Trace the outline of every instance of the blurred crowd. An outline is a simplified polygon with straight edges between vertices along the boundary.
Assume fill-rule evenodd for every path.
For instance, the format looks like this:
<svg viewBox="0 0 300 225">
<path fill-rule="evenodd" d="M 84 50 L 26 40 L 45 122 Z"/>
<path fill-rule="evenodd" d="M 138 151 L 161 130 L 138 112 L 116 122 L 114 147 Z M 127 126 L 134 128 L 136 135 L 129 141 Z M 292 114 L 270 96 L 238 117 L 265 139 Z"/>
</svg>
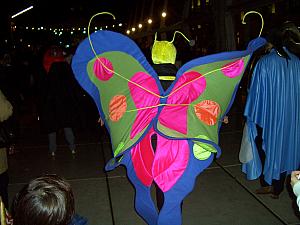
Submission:
<svg viewBox="0 0 300 225">
<path fill-rule="evenodd" d="M 73 75 L 70 63 L 74 50 L 73 48 L 65 48 L 55 45 L 41 46 L 34 48 L 18 48 L 4 51 L 0 51 L 0 89 L 14 108 L 13 114 L 5 123 L 6 128 L 10 136 L 11 143 L 9 149 L 9 153 L 12 154 L 17 151 L 15 145 L 20 137 L 21 127 L 21 123 L 38 123 L 40 127 L 40 132 L 45 133 L 49 133 L 45 127 L 45 121 L 41 121 L 41 116 L 45 115 L 45 110 L 52 111 L 56 109 L 48 107 L 50 103 L 45 100 L 50 92 L 49 82 L 58 82 L 58 80 L 54 81 L 50 81 L 47 75 L 52 63 L 61 61 L 65 62 L 68 72 L 68 79 L 64 80 L 66 87 L 61 90 L 69 89 L 73 103 L 69 101 L 70 108 L 75 101 L 77 108 L 72 110 L 72 116 L 77 120 L 72 126 L 84 129 L 94 128 L 97 124 L 98 116 L 96 107 L 90 98 L 78 84 Z M 60 85 L 52 84 L 53 91 Z"/>
</svg>

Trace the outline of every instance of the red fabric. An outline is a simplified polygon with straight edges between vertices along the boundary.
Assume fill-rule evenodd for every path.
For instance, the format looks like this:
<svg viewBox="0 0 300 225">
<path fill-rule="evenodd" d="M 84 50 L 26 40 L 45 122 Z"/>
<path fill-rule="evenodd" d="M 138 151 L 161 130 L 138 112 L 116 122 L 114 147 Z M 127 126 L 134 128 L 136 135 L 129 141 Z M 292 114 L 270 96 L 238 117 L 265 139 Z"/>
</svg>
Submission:
<svg viewBox="0 0 300 225">
<path fill-rule="evenodd" d="M 126 96 L 122 95 L 115 95 L 111 100 L 109 106 L 109 116 L 111 120 L 115 122 L 121 119 L 124 114 L 126 111 L 127 107 Z"/>
<path fill-rule="evenodd" d="M 197 116 L 199 120 L 210 126 L 213 125 L 215 125 L 217 121 L 217 118 L 220 112 L 220 107 L 218 103 L 210 100 L 206 100 L 202 101 L 194 106 L 195 113 Z"/>
<path fill-rule="evenodd" d="M 145 136 L 137 145 L 132 148 L 131 153 L 132 161 L 135 172 L 138 178 L 145 186 L 150 187 L 154 179 L 157 184 L 163 192 L 170 190 L 182 175 L 187 167 L 189 159 L 189 148 L 187 140 L 171 140 L 158 135 L 152 128 Z M 157 146 L 155 154 L 152 148 L 151 141 L 151 137 L 155 133 L 157 136 Z"/>
<path fill-rule="evenodd" d="M 132 158 L 132 162 L 137 176 L 142 183 L 146 186 L 151 186 L 153 180 L 152 171 L 152 165 L 154 157 L 154 153 L 152 149 L 151 142 L 151 135 L 153 134 L 153 130 L 150 130 L 141 142 L 132 148 L 131 152 Z"/>
<path fill-rule="evenodd" d="M 48 73 L 52 64 L 52 63 L 57 62 L 61 62 L 65 60 L 64 56 L 63 55 L 63 50 L 60 48 L 55 46 L 51 46 L 45 53 L 43 59 L 43 64 L 44 68 L 46 71 Z"/>
</svg>

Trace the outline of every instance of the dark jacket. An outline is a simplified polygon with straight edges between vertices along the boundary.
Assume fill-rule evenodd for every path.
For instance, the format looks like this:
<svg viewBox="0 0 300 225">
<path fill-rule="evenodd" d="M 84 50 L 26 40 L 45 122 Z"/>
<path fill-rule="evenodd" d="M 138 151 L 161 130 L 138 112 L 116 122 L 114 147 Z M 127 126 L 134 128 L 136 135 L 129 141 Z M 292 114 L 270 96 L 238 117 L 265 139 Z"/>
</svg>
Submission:
<svg viewBox="0 0 300 225">
<path fill-rule="evenodd" d="M 56 62 L 52 64 L 48 74 L 45 75 L 45 78 L 41 85 L 40 107 L 39 108 L 40 113 L 41 131 L 48 133 L 54 132 L 61 128 L 70 127 L 74 127 L 78 118 L 78 99 L 76 91 L 76 82 L 74 79 L 73 73 L 70 66 L 67 62 Z"/>
</svg>

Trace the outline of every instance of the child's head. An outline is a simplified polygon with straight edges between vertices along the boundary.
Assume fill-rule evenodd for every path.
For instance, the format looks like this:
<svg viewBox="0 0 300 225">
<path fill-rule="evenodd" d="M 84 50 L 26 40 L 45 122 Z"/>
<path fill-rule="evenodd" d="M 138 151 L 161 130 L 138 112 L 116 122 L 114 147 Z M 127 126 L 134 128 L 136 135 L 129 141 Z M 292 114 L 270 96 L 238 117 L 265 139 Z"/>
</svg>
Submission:
<svg viewBox="0 0 300 225">
<path fill-rule="evenodd" d="M 70 185 L 67 181 L 60 177 L 56 175 L 46 175 L 37 178 L 31 181 L 21 189 L 21 190 L 16 196 L 13 203 L 13 211 L 14 225 L 67 225 L 71 220 L 74 214 L 74 198 L 72 190 Z"/>
</svg>

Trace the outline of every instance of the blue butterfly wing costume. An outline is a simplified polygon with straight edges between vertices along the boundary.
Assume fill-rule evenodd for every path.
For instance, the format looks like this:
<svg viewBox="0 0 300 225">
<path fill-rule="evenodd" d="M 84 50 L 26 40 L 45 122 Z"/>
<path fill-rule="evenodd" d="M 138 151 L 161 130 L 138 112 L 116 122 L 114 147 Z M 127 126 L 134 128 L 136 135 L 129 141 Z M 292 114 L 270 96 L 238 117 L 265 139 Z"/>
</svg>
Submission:
<svg viewBox="0 0 300 225">
<path fill-rule="evenodd" d="M 215 153 L 219 156 L 221 152 L 218 143 L 218 133 L 223 119 L 232 104 L 239 82 L 253 51 L 264 44 L 265 40 L 260 38 L 253 40 L 245 51 L 225 52 L 195 59 L 185 64 L 177 71 L 175 82 L 164 92 L 156 73 L 134 41 L 124 35 L 110 31 L 99 31 L 89 36 L 94 48 L 86 38 L 78 47 L 72 61 L 72 66 L 75 76 L 79 83 L 93 98 L 98 108 L 100 116 L 104 121 L 106 127 L 109 132 L 114 156 L 106 165 L 106 170 L 111 170 L 120 165 L 125 165 L 128 177 L 136 189 L 135 206 L 137 213 L 150 225 L 182 224 L 181 205 L 182 201 L 192 190 L 198 175 L 212 163 Z M 158 213 L 151 197 L 150 191 L 151 185 L 155 182 L 164 194 L 164 205 Z M 155 152 L 151 145 L 151 135 L 157 135 L 157 146 Z"/>
</svg>

